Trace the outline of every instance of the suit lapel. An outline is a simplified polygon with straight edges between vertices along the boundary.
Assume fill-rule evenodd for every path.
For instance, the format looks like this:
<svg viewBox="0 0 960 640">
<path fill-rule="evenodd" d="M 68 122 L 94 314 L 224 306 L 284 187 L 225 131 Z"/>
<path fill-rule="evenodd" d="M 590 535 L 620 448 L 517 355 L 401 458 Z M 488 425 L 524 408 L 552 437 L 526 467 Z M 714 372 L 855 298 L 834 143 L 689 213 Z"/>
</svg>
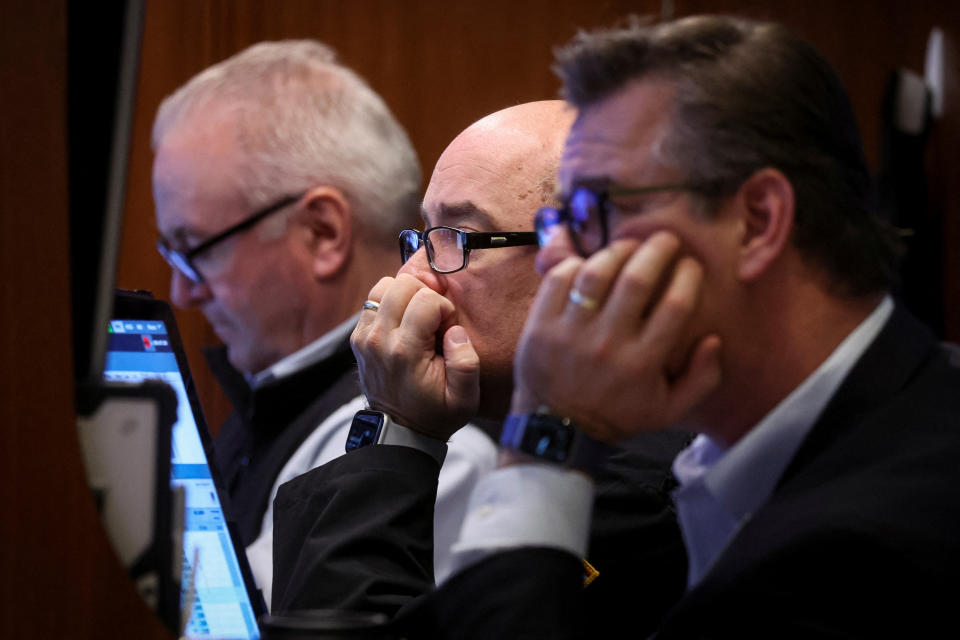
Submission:
<svg viewBox="0 0 960 640">
<path fill-rule="evenodd" d="M 835 394 L 788 466 L 777 485 L 775 492 L 786 486 L 815 459 L 880 409 L 881 401 L 892 396 L 904 387 L 936 345 L 935 337 L 908 312 L 898 306 L 881 332 L 853 368 Z"/>
</svg>

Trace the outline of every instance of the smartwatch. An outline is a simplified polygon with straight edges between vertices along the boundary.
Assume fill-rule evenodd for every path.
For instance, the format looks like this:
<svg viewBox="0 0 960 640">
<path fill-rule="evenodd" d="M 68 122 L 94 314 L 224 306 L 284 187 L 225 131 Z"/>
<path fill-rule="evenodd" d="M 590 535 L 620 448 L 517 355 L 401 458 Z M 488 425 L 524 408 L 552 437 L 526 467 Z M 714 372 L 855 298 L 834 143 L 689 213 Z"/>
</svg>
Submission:
<svg viewBox="0 0 960 640">
<path fill-rule="evenodd" d="M 609 445 L 592 439 L 579 431 L 569 418 L 542 412 L 521 414 L 510 414 L 505 421 L 501 434 L 500 443 L 502 447 L 514 450 L 542 461 L 590 473 L 602 463 L 614 448 Z"/>
<path fill-rule="evenodd" d="M 420 450 L 434 458 L 442 466 L 447 450 L 446 443 L 435 438 L 422 434 L 395 422 L 384 412 L 372 410 L 360 410 L 355 414 L 348 433 L 345 448 L 347 452 L 374 444 L 382 444 L 404 446 Z"/>
</svg>

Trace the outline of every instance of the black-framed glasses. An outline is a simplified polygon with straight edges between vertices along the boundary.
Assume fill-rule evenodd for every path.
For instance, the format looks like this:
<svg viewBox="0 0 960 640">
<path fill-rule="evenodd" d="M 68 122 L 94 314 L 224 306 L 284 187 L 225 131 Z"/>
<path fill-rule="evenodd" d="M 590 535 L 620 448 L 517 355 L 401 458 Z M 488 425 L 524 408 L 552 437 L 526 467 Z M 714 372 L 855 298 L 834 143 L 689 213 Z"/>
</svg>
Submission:
<svg viewBox="0 0 960 640">
<path fill-rule="evenodd" d="M 306 194 L 299 194 L 286 197 L 256 212 L 234 225 L 218 233 L 212 237 L 189 249 L 182 251 L 177 250 L 171 247 L 167 239 L 161 236 L 157 241 L 157 250 L 169 264 L 193 282 L 198 284 L 203 282 L 204 278 L 194 263 L 194 259 L 200 254 L 209 250 L 214 246 L 231 236 L 250 228 L 269 215 L 278 211 L 301 199 Z"/>
<path fill-rule="evenodd" d="M 399 241 L 402 264 L 410 259 L 421 246 L 425 246 L 430 267 L 438 273 L 451 273 L 464 269 L 468 264 L 470 252 L 476 249 L 483 249 L 518 246 L 538 245 L 537 232 L 468 232 L 445 226 L 436 226 L 422 232 L 410 229 L 403 230 L 399 236 Z"/>
<path fill-rule="evenodd" d="M 535 227 L 540 247 L 546 246 L 559 225 L 566 224 L 575 248 L 584 257 L 591 255 L 609 243 L 609 228 L 610 199 L 614 197 L 669 191 L 702 191 L 706 188 L 699 185 L 678 183 L 672 184 L 637 187 L 612 188 L 597 190 L 584 186 L 576 187 L 560 208 L 543 207 L 538 210 L 535 216 Z"/>
</svg>

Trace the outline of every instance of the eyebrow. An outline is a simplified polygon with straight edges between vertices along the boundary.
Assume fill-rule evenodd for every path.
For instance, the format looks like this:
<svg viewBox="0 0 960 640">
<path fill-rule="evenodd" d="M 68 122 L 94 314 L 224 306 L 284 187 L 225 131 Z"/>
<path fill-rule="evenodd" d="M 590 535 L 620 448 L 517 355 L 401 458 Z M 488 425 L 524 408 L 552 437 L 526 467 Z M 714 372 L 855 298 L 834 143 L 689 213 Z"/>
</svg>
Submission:
<svg viewBox="0 0 960 640">
<path fill-rule="evenodd" d="M 476 221 L 479 225 L 489 229 L 493 229 L 497 226 L 489 212 L 479 207 L 471 201 L 461 201 L 463 202 L 447 203 L 441 204 L 439 208 L 439 220 L 434 222 L 443 222 L 447 226 L 456 226 L 456 223 L 465 219 Z M 425 209 L 421 209 L 421 216 L 427 224 L 427 213 Z"/>
<path fill-rule="evenodd" d="M 619 185 L 608 176 L 604 175 L 588 175 L 584 176 L 580 176 L 574 179 L 571 184 L 571 190 L 582 187 L 585 187 L 592 190 L 605 190 Z"/>
</svg>

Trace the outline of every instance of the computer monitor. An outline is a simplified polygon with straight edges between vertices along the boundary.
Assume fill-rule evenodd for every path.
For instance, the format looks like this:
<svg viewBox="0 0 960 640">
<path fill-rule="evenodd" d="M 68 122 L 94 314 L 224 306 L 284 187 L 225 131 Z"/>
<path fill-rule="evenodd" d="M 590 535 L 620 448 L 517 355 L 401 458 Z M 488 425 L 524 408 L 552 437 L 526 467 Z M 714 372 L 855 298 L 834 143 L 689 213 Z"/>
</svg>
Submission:
<svg viewBox="0 0 960 640">
<path fill-rule="evenodd" d="M 109 324 L 104 379 L 113 382 L 136 383 L 146 380 L 161 380 L 173 388 L 178 399 L 177 418 L 172 430 L 171 445 L 171 487 L 184 489 L 185 513 L 182 538 L 183 561 L 181 606 L 190 616 L 185 632 L 187 638 L 257 639 L 260 635 L 256 620 L 266 610 L 262 597 L 254 584 L 244 550 L 229 515 L 229 505 L 212 461 L 212 444 L 194 388 L 172 312 L 168 304 L 144 294 L 118 292 Z"/>
</svg>

